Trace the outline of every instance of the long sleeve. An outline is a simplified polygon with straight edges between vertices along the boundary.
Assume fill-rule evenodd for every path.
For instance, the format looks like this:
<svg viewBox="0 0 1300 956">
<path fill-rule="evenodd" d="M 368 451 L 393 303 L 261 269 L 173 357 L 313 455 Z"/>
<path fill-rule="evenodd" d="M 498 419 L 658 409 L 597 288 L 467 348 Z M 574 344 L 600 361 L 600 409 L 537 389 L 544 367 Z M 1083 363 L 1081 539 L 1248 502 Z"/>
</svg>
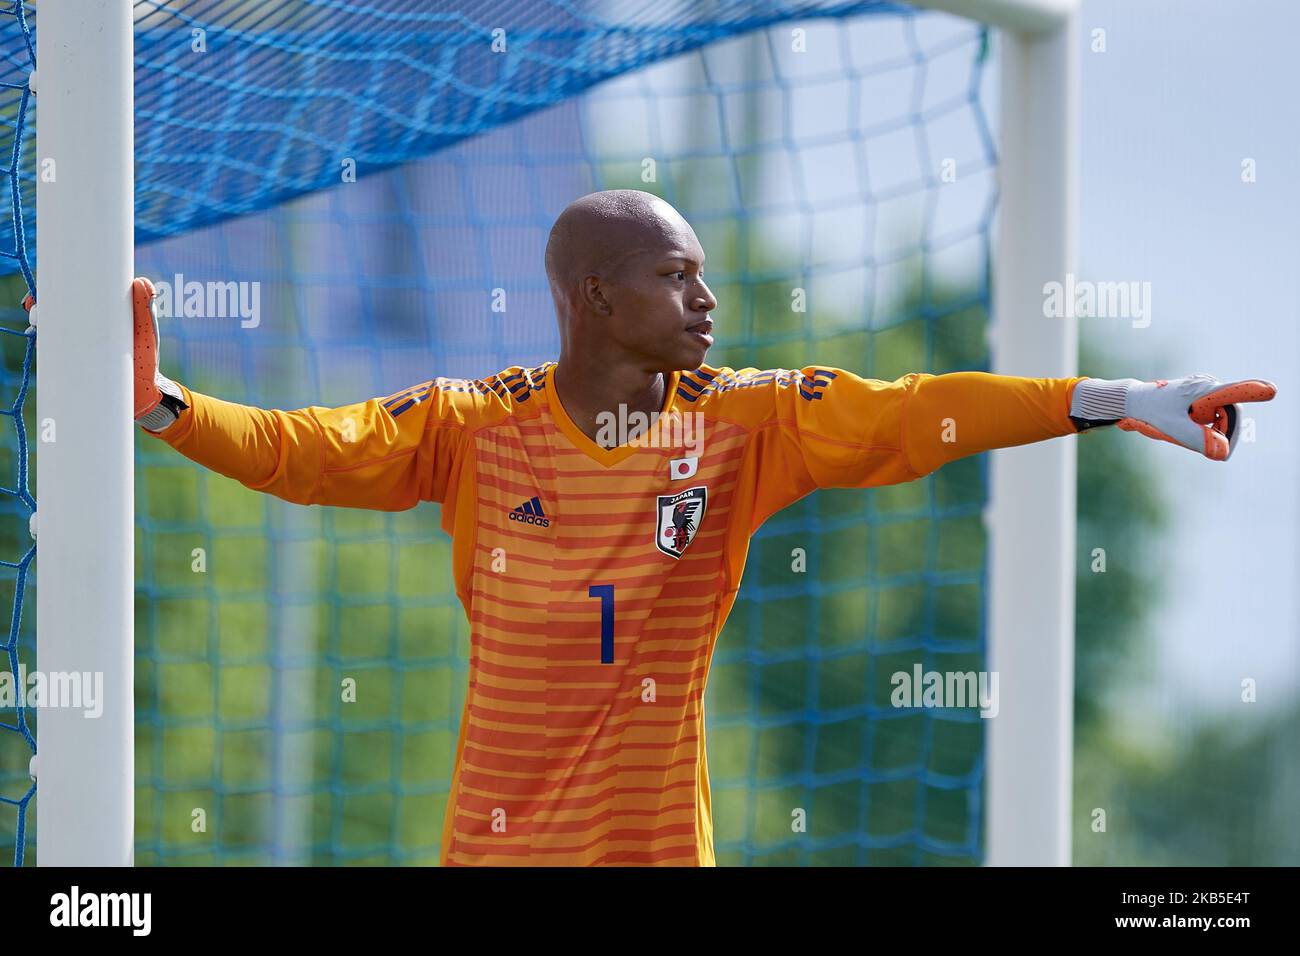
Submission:
<svg viewBox="0 0 1300 956">
<path fill-rule="evenodd" d="M 905 400 L 903 442 L 905 457 L 919 478 L 949 462 L 982 451 L 1022 445 L 1074 433 L 1078 430 L 1069 416 L 1073 388 L 1083 377 L 1053 379 L 1017 377 L 975 372 L 963 372 L 936 376 L 918 374 L 911 396 Z"/>
<path fill-rule="evenodd" d="M 463 409 L 453 404 L 431 381 L 394 395 L 336 408 L 310 407 L 292 411 L 268 410 L 227 402 L 182 388 L 189 409 L 157 436 L 187 457 L 254 490 L 265 492 L 295 503 L 330 505 L 393 511 L 408 509 L 423 500 L 443 502 L 467 441 Z"/>
</svg>

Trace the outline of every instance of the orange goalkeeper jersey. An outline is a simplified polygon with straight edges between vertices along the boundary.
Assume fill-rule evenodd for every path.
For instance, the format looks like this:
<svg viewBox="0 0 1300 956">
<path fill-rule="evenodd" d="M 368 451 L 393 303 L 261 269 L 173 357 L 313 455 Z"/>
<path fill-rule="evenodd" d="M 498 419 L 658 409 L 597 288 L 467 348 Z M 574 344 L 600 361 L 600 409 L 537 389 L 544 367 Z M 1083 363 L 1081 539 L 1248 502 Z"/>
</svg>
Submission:
<svg viewBox="0 0 1300 956">
<path fill-rule="evenodd" d="M 1013 378 L 980 373 L 912 374 L 888 383 L 825 367 L 768 371 L 708 367 L 669 376 L 663 416 L 641 442 L 604 449 L 575 426 L 556 397 L 553 363 L 476 380 L 438 378 L 382 398 L 337 408 L 267 411 L 184 391 L 191 409 L 160 435 L 181 453 L 250 487 L 297 503 L 400 510 L 426 500 L 442 502 L 442 527 L 453 537 L 455 587 L 468 615 L 471 633 L 469 679 L 442 842 L 444 864 L 553 865 L 610 864 L 712 865 L 714 858 L 703 702 L 714 644 L 737 595 L 751 535 L 770 515 L 821 486 L 862 487 L 910 481 L 964 455 L 1075 432 L 1068 414 L 1074 379 Z"/>
</svg>

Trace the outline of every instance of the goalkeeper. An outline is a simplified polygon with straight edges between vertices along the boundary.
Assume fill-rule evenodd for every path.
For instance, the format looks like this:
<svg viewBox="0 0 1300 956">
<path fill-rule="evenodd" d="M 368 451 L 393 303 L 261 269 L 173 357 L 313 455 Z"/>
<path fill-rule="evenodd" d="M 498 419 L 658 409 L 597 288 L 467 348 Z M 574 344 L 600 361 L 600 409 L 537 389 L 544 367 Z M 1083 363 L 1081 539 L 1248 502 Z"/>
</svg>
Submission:
<svg viewBox="0 0 1300 956">
<path fill-rule="evenodd" d="M 158 371 L 152 285 L 136 279 L 136 419 L 180 453 L 249 487 L 296 503 L 397 510 L 439 501 L 442 527 L 453 537 L 453 583 L 471 624 L 469 679 L 441 845 L 444 864 L 547 865 L 620 864 L 713 865 L 714 859 L 703 702 L 713 646 L 738 593 L 750 537 L 770 515 L 820 487 L 870 487 L 914 480 L 964 456 L 1115 424 L 1222 462 L 1233 454 L 1241 428 L 1240 403 L 1272 399 L 1274 386 L 1257 379 L 1224 384 L 1204 374 L 1166 381 L 1024 378 L 969 372 L 871 381 L 839 368 L 736 369 L 706 365 L 716 301 L 704 278 L 704 251 L 690 226 L 669 204 L 643 191 L 615 190 L 587 195 L 565 209 L 552 228 L 545 257 L 562 343 L 557 361 L 473 379 L 436 378 L 358 404 L 284 411 L 246 407 L 192 391 Z M 635 436 L 610 432 L 610 422 L 659 424 Z M 663 434 L 696 436 L 689 446 L 654 439 Z"/>
</svg>

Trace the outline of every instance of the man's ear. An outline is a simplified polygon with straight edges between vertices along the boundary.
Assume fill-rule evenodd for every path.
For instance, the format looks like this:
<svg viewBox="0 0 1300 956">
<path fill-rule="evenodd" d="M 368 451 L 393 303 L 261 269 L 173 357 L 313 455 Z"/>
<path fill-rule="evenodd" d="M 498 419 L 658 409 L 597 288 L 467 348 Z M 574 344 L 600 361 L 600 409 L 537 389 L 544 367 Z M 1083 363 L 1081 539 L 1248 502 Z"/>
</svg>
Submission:
<svg viewBox="0 0 1300 956">
<path fill-rule="evenodd" d="M 603 315 L 608 315 L 612 313 L 612 307 L 607 298 L 600 277 L 593 275 L 587 275 L 582 281 L 580 291 L 582 300 L 593 312 Z"/>
</svg>

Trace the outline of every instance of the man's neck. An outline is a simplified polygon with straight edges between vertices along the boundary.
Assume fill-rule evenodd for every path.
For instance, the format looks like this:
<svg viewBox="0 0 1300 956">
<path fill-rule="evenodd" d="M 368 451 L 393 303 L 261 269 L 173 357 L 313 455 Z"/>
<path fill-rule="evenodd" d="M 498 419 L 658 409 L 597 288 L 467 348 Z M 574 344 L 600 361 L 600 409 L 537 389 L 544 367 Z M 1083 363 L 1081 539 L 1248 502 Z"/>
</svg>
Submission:
<svg viewBox="0 0 1300 956">
<path fill-rule="evenodd" d="M 626 368 L 589 366 L 585 368 L 562 356 L 555 371 L 555 386 L 558 398 L 568 416 L 581 431 L 595 442 L 601 429 L 601 419 L 610 414 L 620 421 L 637 412 L 643 413 L 650 420 L 664 408 L 666 377 L 660 373 L 629 372 Z"/>
</svg>

